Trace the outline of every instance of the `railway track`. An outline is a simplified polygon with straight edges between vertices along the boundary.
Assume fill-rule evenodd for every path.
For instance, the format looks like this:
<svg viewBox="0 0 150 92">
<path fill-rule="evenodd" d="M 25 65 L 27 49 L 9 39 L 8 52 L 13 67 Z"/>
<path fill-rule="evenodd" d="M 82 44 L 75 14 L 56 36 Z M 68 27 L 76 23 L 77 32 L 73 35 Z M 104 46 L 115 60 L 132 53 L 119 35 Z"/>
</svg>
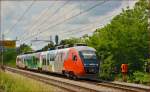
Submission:
<svg viewBox="0 0 150 92">
<path fill-rule="evenodd" d="M 86 81 L 82 80 L 84 81 L 80 80 L 83 82 L 89 83 L 92 84 L 90 83 L 97 85 L 98 86 L 102 86 L 107 88 L 111 88 L 113 90 L 117 90 L 116 89 L 120 91 L 118 92 L 122 91 L 120 92 L 150 92 L 150 87 L 137 84 L 138 85 L 133 84 L 135 85 L 131 85 L 131 82 L 130 85 L 127 83 L 112 82 L 101 80 L 90 80 Z M 113 91 L 115 92 L 117 91 Z"/>
<path fill-rule="evenodd" d="M 50 76 L 45 74 L 41 74 L 36 72 L 27 71 L 14 68 L 9 67 L 5 67 L 6 70 L 11 72 L 21 74 L 23 75 L 37 80 L 51 85 L 59 87 L 66 90 L 70 92 L 150 92 L 150 87 L 144 86 L 140 87 L 142 86 L 136 86 L 124 84 L 114 82 L 110 82 L 98 80 L 82 80 L 76 81 L 67 79 L 63 77 Z"/>
<path fill-rule="evenodd" d="M 103 86 L 112 87 L 118 89 L 125 90 L 129 92 L 131 91 L 134 92 L 150 92 L 150 86 L 149 88 L 147 87 L 135 86 L 131 86 L 123 84 L 110 82 L 102 82 L 104 83 L 99 83 L 97 84 Z"/>
</svg>

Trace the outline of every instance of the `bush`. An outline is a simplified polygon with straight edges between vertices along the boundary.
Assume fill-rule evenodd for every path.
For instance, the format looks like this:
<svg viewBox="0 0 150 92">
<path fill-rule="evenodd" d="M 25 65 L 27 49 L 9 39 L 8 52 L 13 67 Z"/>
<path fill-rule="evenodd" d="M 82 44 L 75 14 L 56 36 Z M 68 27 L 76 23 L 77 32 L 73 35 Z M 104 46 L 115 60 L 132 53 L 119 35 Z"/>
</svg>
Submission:
<svg viewBox="0 0 150 92">
<path fill-rule="evenodd" d="M 98 58 L 102 59 L 101 60 L 101 70 L 100 74 L 101 78 L 108 79 L 114 79 L 112 78 L 113 72 L 113 68 L 116 67 L 118 68 L 118 71 L 120 71 L 120 68 L 121 64 L 127 63 L 128 64 L 129 74 L 132 74 L 136 71 L 143 71 L 145 66 L 145 60 L 147 60 L 148 50 L 148 31 L 147 26 L 148 28 L 148 21 L 147 23 L 148 17 L 148 16 L 145 12 L 145 11 L 147 8 L 148 4 L 146 0 L 139 0 L 139 2 L 137 2 L 133 10 L 128 7 L 125 11 L 124 9 L 120 14 L 113 18 L 111 22 L 104 27 L 102 28 L 97 29 L 94 34 L 90 37 L 89 37 L 88 41 L 86 41 L 88 45 L 95 48 L 97 52 Z M 134 75 L 136 80 L 134 81 L 143 83 L 147 82 L 147 79 L 148 75 L 146 74 L 138 74 L 137 76 L 136 72 Z M 129 75 L 129 79 L 133 80 L 135 79 L 130 77 L 133 77 Z"/>
<path fill-rule="evenodd" d="M 132 81 L 136 83 L 146 84 L 150 84 L 150 74 L 141 72 L 139 71 L 137 71 L 133 73 L 134 80 Z"/>
<path fill-rule="evenodd" d="M 109 56 L 105 59 L 104 59 L 101 65 L 100 71 L 99 75 L 101 79 L 108 80 L 114 80 L 114 75 L 112 67 L 113 67 L 113 62 L 112 57 L 114 56 Z"/>
<path fill-rule="evenodd" d="M 53 92 L 53 86 L 45 84 L 46 83 L 42 83 L 38 81 L 25 77 L 24 77 L 20 75 L 15 74 L 13 73 L 0 71 L 0 92 Z"/>
</svg>

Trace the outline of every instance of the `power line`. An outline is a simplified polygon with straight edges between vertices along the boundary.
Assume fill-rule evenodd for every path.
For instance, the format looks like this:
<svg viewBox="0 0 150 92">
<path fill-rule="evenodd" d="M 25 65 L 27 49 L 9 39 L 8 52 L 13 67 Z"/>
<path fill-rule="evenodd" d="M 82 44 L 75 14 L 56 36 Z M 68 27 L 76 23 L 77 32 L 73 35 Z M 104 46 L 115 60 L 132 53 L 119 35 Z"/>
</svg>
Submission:
<svg viewBox="0 0 150 92">
<path fill-rule="evenodd" d="M 86 31 L 86 29 L 94 28 L 95 26 L 94 27 L 90 27 L 90 26 L 98 24 L 100 22 L 104 21 L 104 20 L 107 20 L 108 18 L 112 18 L 115 14 L 112 14 L 108 16 L 105 16 L 104 18 L 101 19 L 97 18 L 97 19 L 99 19 L 99 20 L 96 20 L 96 22 L 94 21 L 94 22 L 90 22 L 90 24 L 86 24 L 81 27 L 75 28 L 70 30 L 62 31 L 57 33 L 57 34 L 61 34 L 61 36 L 64 36 L 66 34 L 68 36 L 68 35 L 71 35 L 75 33 L 78 33 L 81 32 L 84 30 Z M 48 37 L 45 34 L 44 37 Z M 62 30 L 64 30 L 63 28 Z M 79 29 L 80 31 L 78 31 Z M 85 28 L 87 28 L 85 29 Z M 84 29 L 82 30 L 82 29 Z M 90 28 L 89 27 L 90 27 Z M 43 37 L 43 36 L 42 37 Z"/>
<path fill-rule="evenodd" d="M 37 35 L 45 32 L 49 30 L 48 29 L 55 27 L 58 25 L 59 25 L 73 18 L 85 13 L 98 6 L 105 3 L 107 1 L 104 0 L 104 1 L 94 5 L 94 6 L 91 7 L 87 9 L 86 10 L 79 13 L 64 20 L 56 24 L 51 26 L 46 29 L 45 30 L 45 31 L 40 32 L 29 37 L 23 40 L 25 41 L 31 38 L 32 38 Z"/>
<path fill-rule="evenodd" d="M 103 19 L 98 20 L 97 19 L 95 23 L 95 21 L 90 23 L 91 24 L 85 24 L 84 26 L 76 28 L 70 30 L 64 31 L 62 31 L 56 34 L 61 34 L 61 37 L 63 35 L 64 37 L 65 33 L 67 35 L 73 35 L 71 34 L 82 32 L 82 29 L 86 30 L 84 29 L 87 28 L 85 29 L 89 28 L 88 29 L 90 28 L 88 27 L 93 28 L 89 26 L 95 25 L 98 23 L 108 19 L 109 18 L 113 17 L 115 14 L 112 14 L 112 15 L 104 17 Z M 96 26 L 92 27 L 94 28 Z M 79 30 L 81 31 L 78 31 Z M 44 37 L 45 37 L 45 36 L 44 35 Z"/>
<path fill-rule="evenodd" d="M 47 25 L 48 27 L 50 23 L 56 23 L 54 22 L 58 23 L 56 22 L 58 19 L 58 18 L 52 21 L 49 21 L 51 22 Z M 60 20 L 62 16 L 63 17 L 69 14 L 67 13 L 66 13 L 61 16 L 59 16 L 59 18 Z M 78 8 L 72 8 L 69 13 L 72 12 Z"/>
<path fill-rule="evenodd" d="M 35 28 L 36 27 L 38 27 L 44 24 L 46 24 L 44 23 L 48 21 L 49 18 L 53 18 L 57 13 L 58 12 L 67 4 L 70 2 L 68 1 L 66 1 L 62 6 L 56 9 L 56 10 L 52 15 L 48 16 L 48 19 L 47 18 L 39 24 L 37 26 L 33 26 L 32 25 L 31 30 Z M 49 8 L 51 8 L 50 6 Z"/>
<path fill-rule="evenodd" d="M 31 4 L 27 7 L 23 14 L 22 14 L 14 25 L 12 25 L 12 27 L 4 34 L 8 34 L 12 31 L 9 30 L 12 30 L 16 27 L 17 23 L 18 23 L 23 19 L 25 15 L 31 8 L 35 2 L 33 1 L 35 0 L 33 0 Z"/>
<path fill-rule="evenodd" d="M 72 12 L 77 9 L 75 8 L 73 8 L 70 10 Z M 54 19 L 56 20 L 51 21 L 51 23 L 53 23 L 59 19 Z M 66 14 L 59 17 L 59 18 L 63 16 L 69 15 L 67 14 L 69 13 L 64 13 Z M 25 36 L 24 35 L 20 38 L 24 39 Z M 49 22 L 49 24 L 50 24 L 50 23 Z M 35 30 L 35 32 L 36 32 L 36 31 Z"/>
<path fill-rule="evenodd" d="M 33 28 L 35 24 L 37 24 L 40 20 L 38 19 L 42 17 L 48 12 L 46 11 L 38 17 L 35 21 L 34 23 L 33 21 L 33 26 L 31 25 L 32 26 L 25 30 L 29 30 Z M 51 5 L 51 4 L 45 9 L 49 9 L 48 10 L 54 6 L 54 4 Z M 21 34 L 25 34 L 23 35 L 22 35 L 23 37 L 26 33 L 26 31 L 25 31 Z M 28 33 L 28 32 L 27 31 L 27 33 Z"/>
</svg>

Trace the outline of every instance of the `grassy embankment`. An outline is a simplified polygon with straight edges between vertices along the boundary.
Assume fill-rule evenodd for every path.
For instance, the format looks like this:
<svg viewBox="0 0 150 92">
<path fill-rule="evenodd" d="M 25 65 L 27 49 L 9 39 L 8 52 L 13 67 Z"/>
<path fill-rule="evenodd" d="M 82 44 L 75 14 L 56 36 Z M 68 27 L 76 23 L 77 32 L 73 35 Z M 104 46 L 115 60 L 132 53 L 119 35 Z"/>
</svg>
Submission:
<svg viewBox="0 0 150 92">
<path fill-rule="evenodd" d="M 3 92 L 54 92 L 54 87 L 51 86 L 37 81 L 29 78 L 24 77 L 20 75 L 14 74 L 13 73 L 0 71 L 0 92 L 2 91 Z"/>
</svg>

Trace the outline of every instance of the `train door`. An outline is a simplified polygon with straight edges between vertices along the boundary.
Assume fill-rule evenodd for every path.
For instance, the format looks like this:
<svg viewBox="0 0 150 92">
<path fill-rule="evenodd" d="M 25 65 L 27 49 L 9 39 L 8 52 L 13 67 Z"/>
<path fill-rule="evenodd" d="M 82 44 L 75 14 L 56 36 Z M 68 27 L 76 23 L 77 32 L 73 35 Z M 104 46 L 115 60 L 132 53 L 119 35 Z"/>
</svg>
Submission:
<svg viewBox="0 0 150 92">
<path fill-rule="evenodd" d="M 54 53 L 55 52 L 51 51 L 49 53 L 48 51 L 47 58 L 48 70 L 48 71 L 53 72 L 54 72 L 54 56 L 55 58 Z"/>
<path fill-rule="evenodd" d="M 33 67 L 34 69 L 38 69 L 38 65 L 37 67 L 38 63 L 37 58 L 35 52 L 33 55 L 32 53 L 32 57 Z"/>
<path fill-rule="evenodd" d="M 38 68 L 39 70 L 42 69 L 42 54 L 41 53 L 37 53 L 36 55 L 38 63 Z"/>
<path fill-rule="evenodd" d="M 21 64 L 21 57 L 19 55 L 16 60 L 16 66 L 21 67 L 22 67 Z"/>
<path fill-rule="evenodd" d="M 42 54 L 42 70 L 46 70 L 46 55 L 44 54 Z"/>
<path fill-rule="evenodd" d="M 24 68 L 25 68 L 24 57 L 25 56 L 21 56 L 22 66 Z"/>
<path fill-rule="evenodd" d="M 58 51 L 56 55 L 56 60 L 55 61 L 54 68 L 55 72 L 62 73 L 64 60 L 65 54 L 65 52 L 63 51 Z"/>
<path fill-rule="evenodd" d="M 56 53 L 54 65 L 54 72 L 58 72 L 58 65 L 59 55 L 59 51 L 56 52 Z"/>
<path fill-rule="evenodd" d="M 32 66 L 34 66 L 33 64 L 33 60 L 31 55 L 28 55 L 27 61 L 28 63 L 29 68 L 31 69 L 35 68 Z"/>
<path fill-rule="evenodd" d="M 45 70 L 48 71 L 49 71 L 49 60 L 48 53 L 49 52 L 45 53 L 45 57 L 46 59 L 45 64 L 46 62 Z"/>
</svg>

